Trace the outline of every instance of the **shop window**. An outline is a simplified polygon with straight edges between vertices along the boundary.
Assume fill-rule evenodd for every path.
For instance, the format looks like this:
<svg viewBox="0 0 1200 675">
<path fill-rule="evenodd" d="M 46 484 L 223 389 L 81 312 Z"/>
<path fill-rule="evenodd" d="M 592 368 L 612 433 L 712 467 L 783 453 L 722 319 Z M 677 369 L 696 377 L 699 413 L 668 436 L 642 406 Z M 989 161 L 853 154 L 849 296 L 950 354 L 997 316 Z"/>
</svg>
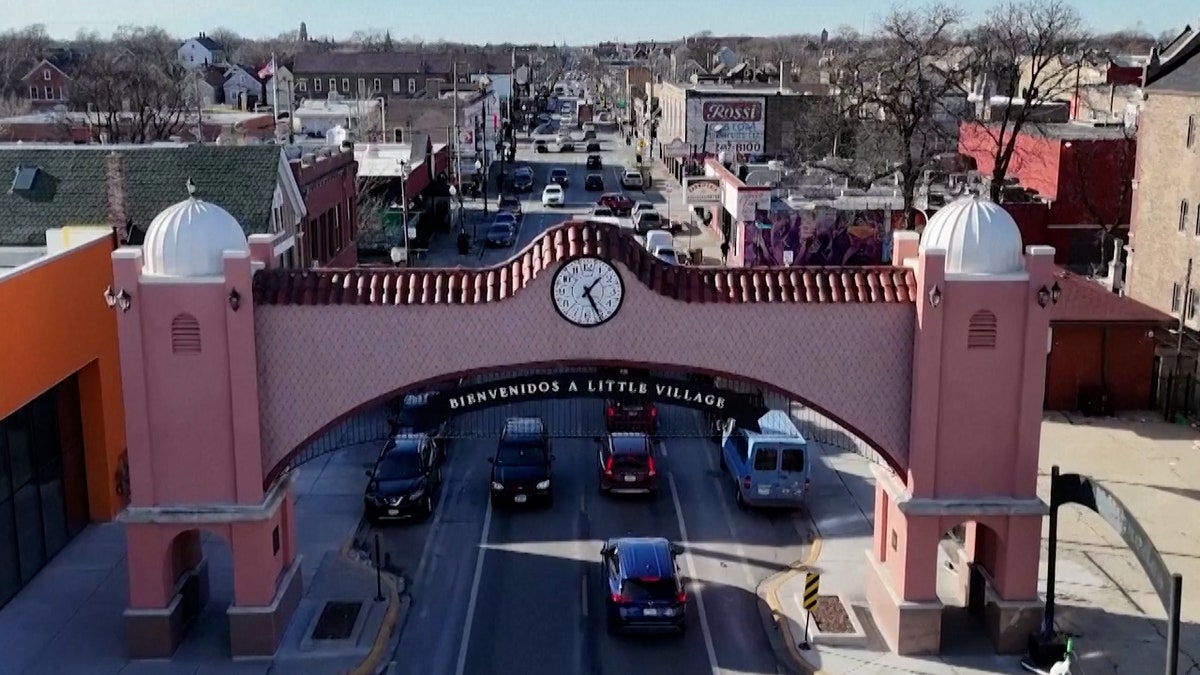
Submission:
<svg viewBox="0 0 1200 675">
<path fill-rule="evenodd" d="M 1176 313 L 1180 311 L 1182 304 L 1182 286 L 1177 282 L 1172 285 L 1171 306 L 1171 312 Z"/>
<path fill-rule="evenodd" d="M 1185 199 L 1180 202 L 1178 227 L 1178 231 L 1182 232 L 1186 231 L 1189 211 L 1189 202 Z"/>
<path fill-rule="evenodd" d="M 997 319 L 994 313 L 982 309 L 971 316 L 968 327 L 967 344 L 968 349 L 994 349 L 996 345 L 997 333 Z"/>
<path fill-rule="evenodd" d="M 200 327 L 197 319 L 192 315 L 185 313 L 177 315 L 172 321 L 171 328 L 171 342 L 173 355 L 198 355 L 202 351 Z"/>
<path fill-rule="evenodd" d="M 1186 147 L 1191 148 L 1195 144 L 1196 130 L 1196 115 L 1189 115 L 1187 122 L 1186 135 Z"/>
</svg>

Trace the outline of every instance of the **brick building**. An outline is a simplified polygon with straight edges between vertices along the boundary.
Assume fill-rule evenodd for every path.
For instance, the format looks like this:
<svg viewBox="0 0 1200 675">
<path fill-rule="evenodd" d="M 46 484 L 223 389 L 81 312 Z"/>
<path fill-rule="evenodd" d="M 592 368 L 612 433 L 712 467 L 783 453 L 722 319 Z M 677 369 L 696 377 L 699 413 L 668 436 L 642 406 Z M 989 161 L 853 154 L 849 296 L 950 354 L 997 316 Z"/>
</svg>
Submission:
<svg viewBox="0 0 1200 675">
<path fill-rule="evenodd" d="M 1023 130 L 1017 139 L 1008 175 L 1019 180 L 1020 186 L 1036 193 L 1032 200 L 1007 202 L 1003 205 L 1015 219 L 1027 244 L 1044 244 L 1056 247 L 1056 263 L 1080 270 L 1101 270 L 1112 257 L 1113 237 L 1126 241 L 1133 193 L 1132 177 L 1137 157 L 1137 145 L 1132 131 L 1121 125 L 1068 122 L 1030 125 Z M 973 159 L 979 172 L 987 177 L 993 169 L 997 132 L 980 124 L 964 123 L 960 130 L 959 152 Z M 1112 236 L 1102 235 L 1106 228 Z M 1103 239 L 1107 250 L 1100 248 Z"/>
<path fill-rule="evenodd" d="M 72 79 L 68 72 L 70 63 L 65 59 L 44 58 L 29 72 L 21 79 L 33 110 L 47 110 L 68 104 Z"/>
<path fill-rule="evenodd" d="M 330 147 L 307 151 L 297 146 L 289 147 L 285 152 L 306 207 L 306 213 L 298 226 L 297 258 L 311 266 L 342 268 L 355 266 L 357 262 L 357 165 L 352 147 Z"/>
</svg>

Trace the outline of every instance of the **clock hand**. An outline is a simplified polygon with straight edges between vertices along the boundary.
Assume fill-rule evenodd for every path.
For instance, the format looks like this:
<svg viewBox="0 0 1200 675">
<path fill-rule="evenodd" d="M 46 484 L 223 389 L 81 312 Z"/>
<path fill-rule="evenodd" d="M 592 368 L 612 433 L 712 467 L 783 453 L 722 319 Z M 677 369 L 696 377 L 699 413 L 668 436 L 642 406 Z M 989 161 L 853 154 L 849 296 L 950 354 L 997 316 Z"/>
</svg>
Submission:
<svg viewBox="0 0 1200 675">
<path fill-rule="evenodd" d="M 597 304 L 590 294 L 590 292 L 586 294 L 587 300 L 598 318 L 602 315 Z"/>
</svg>

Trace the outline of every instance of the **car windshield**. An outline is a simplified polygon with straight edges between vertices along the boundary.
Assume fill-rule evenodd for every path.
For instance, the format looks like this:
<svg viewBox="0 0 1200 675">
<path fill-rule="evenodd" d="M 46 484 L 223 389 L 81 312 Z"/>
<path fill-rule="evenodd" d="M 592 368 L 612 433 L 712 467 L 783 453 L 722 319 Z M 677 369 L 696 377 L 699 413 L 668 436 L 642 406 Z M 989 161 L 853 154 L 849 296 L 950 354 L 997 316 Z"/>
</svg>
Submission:
<svg viewBox="0 0 1200 675">
<path fill-rule="evenodd" d="M 659 213 L 652 211 L 644 211 L 639 214 L 640 218 L 644 220 L 659 220 L 660 218 Z"/>
<path fill-rule="evenodd" d="M 506 466 L 534 466 L 544 464 L 546 460 L 546 452 L 544 443 L 541 439 L 533 438 L 510 438 L 503 441 L 498 450 L 495 460 L 495 465 Z"/>
<path fill-rule="evenodd" d="M 517 208 L 520 206 L 520 202 L 514 198 L 502 198 L 499 203 L 501 207 L 506 208 Z"/>
<path fill-rule="evenodd" d="M 511 228 L 507 224 L 501 223 L 494 223 L 489 229 L 489 234 L 501 234 L 506 235 L 511 232 Z"/>
<path fill-rule="evenodd" d="M 554 185 L 556 186 L 548 186 L 545 190 L 546 193 L 561 193 L 562 191 L 561 186 Z"/>
<path fill-rule="evenodd" d="M 385 455 L 380 461 L 375 474 L 375 479 L 380 481 L 409 479 L 419 477 L 422 472 L 419 456 L 414 452 L 393 452 Z"/>
<path fill-rule="evenodd" d="M 566 170 L 562 169 L 553 169 L 551 175 L 554 177 L 565 177 L 567 174 Z"/>
</svg>

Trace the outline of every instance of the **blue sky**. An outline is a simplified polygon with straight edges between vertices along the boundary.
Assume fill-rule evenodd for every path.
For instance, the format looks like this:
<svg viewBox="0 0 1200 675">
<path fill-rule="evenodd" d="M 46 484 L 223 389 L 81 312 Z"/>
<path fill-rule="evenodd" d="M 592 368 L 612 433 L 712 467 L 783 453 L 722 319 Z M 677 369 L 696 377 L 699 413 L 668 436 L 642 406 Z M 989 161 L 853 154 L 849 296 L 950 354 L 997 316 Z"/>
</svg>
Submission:
<svg viewBox="0 0 1200 675">
<path fill-rule="evenodd" d="M 395 37 L 419 36 L 426 40 L 446 39 L 471 42 L 526 42 L 579 44 L 609 39 L 671 39 L 708 29 L 717 34 L 748 34 L 761 35 L 812 32 L 849 25 L 861 31 L 895 4 L 894 0 L 661 0 L 449 0 L 437 4 L 414 0 L 254 0 L 244 3 L 171 0 L 45 0 L 41 2 L 12 2 L 0 19 L 0 29 L 43 23 L 54 37 L 71 37 L 82 27 L 108 33 L 121 24 L 155 24 L 181 36 L 224 26 L 248 36 L 276 35 L 306 21 L 310 34 L 344 37 L 360 28 L 390 28 Z M 1141 27 L 1155 34 L 1200 19 L 1195 3 L 1189 0 L 1081 0 L 1075 3 L 1095 31 Z M 963 0 L 959 4 L 981 14 L 991 3 L 986 0 Z"/>
</svg>

